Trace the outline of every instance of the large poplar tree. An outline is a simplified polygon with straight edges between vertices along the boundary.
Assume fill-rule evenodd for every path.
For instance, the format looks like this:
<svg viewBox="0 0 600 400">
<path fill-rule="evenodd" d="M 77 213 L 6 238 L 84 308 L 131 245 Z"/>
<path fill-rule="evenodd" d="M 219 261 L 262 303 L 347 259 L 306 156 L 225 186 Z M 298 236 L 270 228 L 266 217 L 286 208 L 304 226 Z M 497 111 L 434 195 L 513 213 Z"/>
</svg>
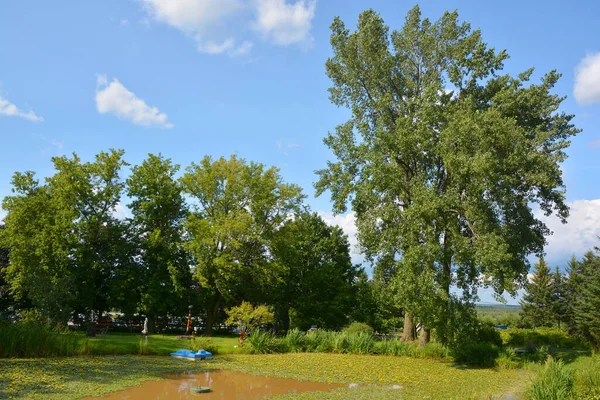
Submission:
<svg viewBox="0 0 600 400">
<path fill-rule="evenodd" d="M 353 115 L 326 137 L 325 142 L 337 158 L 318 172 L 317 194 L 330 190 L 335 212 L 342 213 L 350 205 L 356 214 L 360 245 L 367 255 L 374 257 L 391 256 L 398 262 L 396 285 L 409 324 L 413 315 L 428 328 L 437 327 L 444 341 L 455 340 L 446 328 L 460 322 L 452 320 L 452 309 L 475 299 L 479 286 L 491 286 L 498 295 L 506 291 L 512 294 L 523 284 L 529 268 L 528 254 L 542 254 L 548 227 L 532 213 L 531 205 L 536 203 L 545 215 L 556 213 L 563 222 L 568 215 L 560 164 L 565 159 L 570 137 L 579 131 L 571 123 L 573 116 L 558 111 L 563 98 L 551 92 L 561 75 L 554 70 L 542 76 L 539 84 L 532 83 L 533 68 L 515 76 L 500 73 L 509 54 L 488 47 L 478 30 L 471 30 L 469 23 L 459 23 L 457 12 L 447 12 L 435 23 L 423 17 L 416 6 L 409 12 L 401 30 L 391 32 L 377 13 L 369 9 L 360 15 L 357 29 L 352 33 L 338 17 L 333 21 L 331 40 L 333 55 L 326 63 L 327 74 L 331 79 L 330 98 L 335 105 L 349 109 Z M 460 298 L 450 292 L 453 286 L 460 289 Z"/>
</svg>

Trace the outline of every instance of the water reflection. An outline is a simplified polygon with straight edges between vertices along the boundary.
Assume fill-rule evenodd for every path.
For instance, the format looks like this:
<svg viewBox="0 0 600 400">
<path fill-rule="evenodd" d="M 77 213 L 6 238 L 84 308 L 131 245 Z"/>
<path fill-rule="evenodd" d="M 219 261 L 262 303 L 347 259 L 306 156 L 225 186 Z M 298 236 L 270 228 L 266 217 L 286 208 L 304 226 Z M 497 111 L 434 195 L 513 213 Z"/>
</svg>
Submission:
<svg viewBox="0 0 600 400">
<path fill-rule="evenodd" d="M 165 400 L 184 399 L 207 400 L 239 400 L 267 399 L 274 396 L 291 392 L 325 391 L 344 386 L 340 385 L 298 381 L 291 379 L 264 377 L 229 371 L 211 371 L 206 373 L 195 374 L 184 373 L 167 376 L 168 380 L 146 382 L 140 386 L 103 397 L 88 398 L 87 400 L 95 399 L 112 400 L 133 400 L 142 399 Z M 190 387 L 207 386 L 211 388 L 211 393 L 190 393 Z"/>
</svg>

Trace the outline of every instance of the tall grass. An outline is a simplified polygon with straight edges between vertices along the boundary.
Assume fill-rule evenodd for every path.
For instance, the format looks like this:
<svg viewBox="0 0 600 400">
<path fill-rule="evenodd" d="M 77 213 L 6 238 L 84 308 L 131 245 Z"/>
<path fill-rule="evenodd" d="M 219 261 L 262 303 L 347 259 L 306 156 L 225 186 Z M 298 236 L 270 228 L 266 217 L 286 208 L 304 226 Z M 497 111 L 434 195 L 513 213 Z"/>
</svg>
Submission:
<svg viewBox="0 0 600 400">
<path fill-rule="evenodd" d="M 67 356 L 79 354 L 81 350 L 78 338 L 74 334 L 66 333 L 61 333 L 47 324 L 35 322 L 21 322 L 17 323 L 6 323 L 0 325 L 0 357 L 5 358 L 11 357 L 18 358 L 29 358 L 55 356 Z"/>
<path fill-rule="evenodd" d="M 600 356 L 596 356 L 594 357 L 585 359 L 581 362 L 579 364 L 574 375 L 574 398 L 579 399 L 600 399 Z"/>
<path fill-rule="evenodd" d="M 191 347 L 193 351 L 206 350 L 216 356 L 219 352 L 219 347 L 214 342 L 211 338 L 205 337 L 194 337 L 191 341 Z"/>
<path fill-rule="evenodd" d="M 560 360 L 555 360 L 551 357 L 548 357 L 547 361 L 538 375 L 535 379 L 529 391 L 529 398 L 532 400 L 563 400 L 571 398 L 573 387 L 573 377 L 570 371 L 565 368 L 564 363 Z"/>
</svg>

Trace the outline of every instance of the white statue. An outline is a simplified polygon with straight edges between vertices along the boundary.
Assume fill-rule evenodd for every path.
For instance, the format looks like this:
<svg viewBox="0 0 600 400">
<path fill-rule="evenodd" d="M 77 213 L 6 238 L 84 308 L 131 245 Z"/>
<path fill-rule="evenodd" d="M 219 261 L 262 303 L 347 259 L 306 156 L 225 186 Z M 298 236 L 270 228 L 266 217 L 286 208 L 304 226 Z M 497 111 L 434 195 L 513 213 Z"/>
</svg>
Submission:
<svg viewBox="0 0 600 400">
<path fill-rule="evenodd" d="M 148 333 L 148 329 L 147 325 L 148 323 L 148 319 L 146 316 L 144 323 L 144 329 L 143 327 L 142 335 L 146 336 Z"/>
</svg>

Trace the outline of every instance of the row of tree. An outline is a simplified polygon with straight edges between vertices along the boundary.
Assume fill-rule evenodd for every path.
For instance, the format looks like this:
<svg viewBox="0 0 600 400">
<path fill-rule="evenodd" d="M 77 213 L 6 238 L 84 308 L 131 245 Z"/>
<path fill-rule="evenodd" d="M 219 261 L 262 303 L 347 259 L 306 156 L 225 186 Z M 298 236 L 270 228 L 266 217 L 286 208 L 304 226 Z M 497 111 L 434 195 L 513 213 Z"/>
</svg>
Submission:
<svg viewBox="0 0 600 400">
<path fill-rule="evenodd" d="M 529 327 L 549 327 L 554 326 L 566 328 L 570 334 L 581 337 L 591 343 L 597 348 L 600 348 L 600 255 L 589 250 L 580 261 L 573 257 L 566 268 L 566 274 L 561 273 L 558 267 L 552 272 L 542 257 L 535 266 L 533 275 L 530 282 L 526 286 L 526 293 L 521 302 L 522 309 L 520 313 L 522 324 Z"/>
<path fill-rule="evenodd" d="M 210 327 L 225 302 L 244 299 L 272 304 L 283 322 L 291 309 L 300 318 L 331 315 L 332 322 L 350 318 L 369 320 L 372 325 L 393 323 L 401 309 L 404 314 L 404 340 L 415 340 L 416 325 L 423 326 L 421 339 L 426 343 L 432 328 L 444 344 L 468 338 L 470 329 L 477 326 L 474 309 L 478 289 L 491 286 L 497 295 L 516 293 L 527 281 L 530 254 L 542 255 L 549 229 L 532 211 L 532 204 L 566 222 L 569 213 L 561 170 L 571 138 L 580 131 L 571 123 L 574 116 L 559 111 L 564 98 L 552 93 L 561 75 L 553 70 L 542 76 L 539 83 L 532 83 L 533 68 L 514 76 L 501 73 L 509 53 L 489 48 L 479 31 L 459 21 L 457 12 L 447 12 L 436 22 L 422 17 L 418 6 L 409 11 L 402 29 L 393 32 L 372 9 L 360 14 L 357 30 L 352 31 L 337 17 L 331 27 L 332 56 L 326 64 L 331 102 L 351 111 L 350 118 L 324 139 L 335 158 L 318 172 L 317 194 L 330 193 L 335 213 L 345 212 L 350 206 L 355 213 L 360 249 L 374 265 L 374 283 L 351 266 L 342 232 L 301 211 L 302 197 L 299 187 L 283 183 L 275 170 L 233 159 L 213 161 L 209 158 L 189 167 L 179 181 L 173 179 L 177 168 L 157 157 L 136 168 L 126 186 L 116 178 L 123 163 L 119 151 L 100 155 L 95 164 L 81 164 L 78 159 L 55 159 L 58 173 L 39 186 L 31 174 L 18 174 L 14 181 L 17 195 L 4 200 L 12 261 L 7 275 L 15 293 L 26 294 L 37 306 L 59 314 L 69 304 L 100 310 L 110 305 L 151 310 L 163 307 L 163 292 L 184 294 L 189 287 L 201 292 Z M 132 223 L 117 220 L 112 213 L 124 188 L 132 199 Z M 315 290 L 336 295 L 330 299 L 313 295 Z M 319 270 L 309 278 L 303 268 Z M 80 285 L 81 289 L 51 291 Z M 140 302 L 128 299 L 140 292 Z M 188 275 L 191 264 L 195 281 Z M 355 307 L 344 308 L 358 299 Z"/>
<path fill-rule="evenodd" d="M 126 164 L 121 150 L 98 154 L 93 162 L 84 162 L 76 156 L 52 158 L 56 172 L 41 183 L 32 172 L 16 173 L 12 181 L 14 194 L 4 199 L 3 207 L 7 214 L 0 237 L 6 251 L 0 253 L 3 271 L 1 294 L 5 310 L 9 292 L 18 303 L 13 308 L 34 308 L 55 320 L 66 321 L 74 314 L 99 315 L 110 310 L 148 315 L 151 330 L 156 319 L 169 315 L 186 315 L 190 304 L 204 320 L 208 331 L 223 319 L 225 307 L 239 304 L 243 300 L 271 305 L 281 329 L 289 328 L 291 312 L 295 326 L 306 328 L 313 324 L 329 328 L 339 328 L 360 315 L 355 311 L 358 298 L 371 295 L 371 286 L 362 270 L 351 264 L 349 244 L 341 229 L 330 226 L 303 204 L 304 197 L 299 186 L 284 183 L 276 168 L 270 168 L 235 157 L 214 160 L 207 156 L 198 164 L 191 164 L 177 180 L 179 166 L 159 155 L 151 155 L 141 164 L 133 167 L 127 180 L 120 178 Z M 123 196 L 129 198 L 130 218 L 119 218 L 117 213 Z M 367 309 L 362 315 L 373 315 L 373 309 Z"/>
</svg>

